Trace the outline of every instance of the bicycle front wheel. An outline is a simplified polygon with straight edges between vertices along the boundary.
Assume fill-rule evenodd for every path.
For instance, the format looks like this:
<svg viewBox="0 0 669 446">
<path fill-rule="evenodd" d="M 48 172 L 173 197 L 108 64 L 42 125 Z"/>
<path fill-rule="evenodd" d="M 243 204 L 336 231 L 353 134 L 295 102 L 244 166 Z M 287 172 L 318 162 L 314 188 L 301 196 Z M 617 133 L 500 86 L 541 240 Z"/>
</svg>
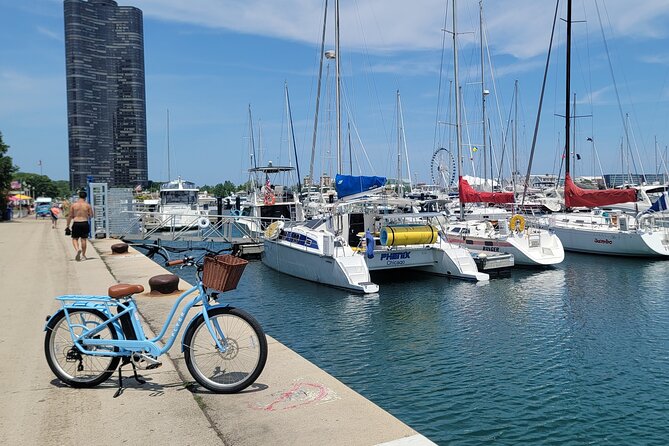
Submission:
<svg viewBox="0 0 669 446">
<path fill-rule="evenodd" d="M 211 325 L 224 351 L 220 351 L 205 322 L 203 315 L 199 315 L 189 328 L 184 337 L 184 351 L 185 361 L 192 376 L 202 386 L 216 393 L 236 393 L 251 385 L 258 377 L 264 368 L 267 357 L 267 341 L 260 324 L 248 313 L 232 307 L 211 308 L 208 312 Z"/>
<path fill-rule="evenodd" d="M 119 364 L 120 357 L 89 355 L 80 352 L 74 344 L 65 312 L 61 310 L 51 321 L 46 331 L 44 348 L 48 364 L 54 374 L 64 383 L 70 386 L 80 388 L 96 386 L 105 381 L 111 376 Z M 72 332 L 77 339 L 82 333 L 104 323 L 108 319 L 102 312 L 92 309 L 79 309 L 68 311 Z M 96 339 L 118 339 L 117 331 L 107 324 L 100 332 L 92 337 Z M 117 347 L 102 346 L 90 347 L 102 353 L 106 351 L 117 351 Z"/>
</svg>

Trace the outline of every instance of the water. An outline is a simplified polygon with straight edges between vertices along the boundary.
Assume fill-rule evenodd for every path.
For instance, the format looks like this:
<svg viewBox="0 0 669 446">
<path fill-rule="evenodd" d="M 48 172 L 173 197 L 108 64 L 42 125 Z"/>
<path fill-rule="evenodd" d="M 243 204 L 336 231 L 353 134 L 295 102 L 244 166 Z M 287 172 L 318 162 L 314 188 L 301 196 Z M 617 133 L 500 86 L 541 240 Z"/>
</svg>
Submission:
<svg viewBox="0 0 669 446">
<path fill-rule="evenodd" d="M 442 444 L 666 444 L 669 433 L 669 300 L 667 293 L 669 262 L 600 257 L 568 253 L 564 264 L 545 270 L 514 270 L 510 277 L 494 279 L 487 286 L 409 273 L 373 277 L 382 286 L 379 295 L 361 296 L 287 277 L 253 261 L 249 264 L 237 290 L 225 294 L 226 301 L 251 312 L 261 322 L 266 332 L 437 443 Z M 192 271 L 182 270 L 186 279 L 193 280 Z"/>
</svg>

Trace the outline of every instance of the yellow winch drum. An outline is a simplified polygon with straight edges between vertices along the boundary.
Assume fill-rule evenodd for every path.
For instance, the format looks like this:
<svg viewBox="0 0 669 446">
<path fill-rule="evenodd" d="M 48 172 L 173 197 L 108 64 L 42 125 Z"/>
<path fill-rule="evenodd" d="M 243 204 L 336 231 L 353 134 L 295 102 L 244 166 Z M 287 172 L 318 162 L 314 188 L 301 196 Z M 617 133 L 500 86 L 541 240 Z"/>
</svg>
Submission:
<svg viewBox="0 0 669 446">
<path fill-rule="evenodd" d="M 438 229 L 431 225 L 402 225 L 400 226 L 387 226 L 382 228 L 380 232 L 380 240 L 382 245 L 387 246 L 409 245 L 428 244 L 435 243 L 438 239 Z"/>
</svg>

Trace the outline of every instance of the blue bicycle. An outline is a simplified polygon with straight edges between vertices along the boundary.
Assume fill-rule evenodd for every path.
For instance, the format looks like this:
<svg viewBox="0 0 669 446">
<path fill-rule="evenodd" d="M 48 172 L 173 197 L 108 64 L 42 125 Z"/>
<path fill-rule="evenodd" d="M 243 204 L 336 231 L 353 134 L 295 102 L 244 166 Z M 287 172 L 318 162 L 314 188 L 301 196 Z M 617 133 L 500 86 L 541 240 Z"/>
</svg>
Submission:
<svg viewBox="0 0 669 446">
<path fill-rule="evenodd" d="M 55 298 L 61 303 L 61 309 L 46 319 L 45 354 L 49 366 L 58 379 L 70 386 L 80 388 L 97 386 L 111 377 L 118 367 L 119 388 L 114 397 L 123 392 L 121 368 L 126 365 L 132 365 L 135 380 L 145 383 L 137 374 L 137 369 L 154 369 L 161 365 L 158 358 L 169 350 L 175 341 L 190 308 L 199 306 L 202 310 L 188 322 L 182 342 L 182 349 L 189 372 L 200 385 L 216 393 L 232 393 L 239 392 L 253 383 L 263 370 L 267 357 L 267 341 L 260 324 L 249 314 L 239 309 L 216 302 L 221 293 L 235 288 L 248 261 L 230 255 L 204 256 L 204 263 L 196 263 L 192 257 L 169 262 L 168 265 L 197 265 L 198 283 L 178 297 L 160 333 L 154 338 L 148 340 L 141 325 L 133 295 L 145 291 L 142 285 L 119 284 L 110 287 L 107 296 L 88 296 L 66 295 Z M 182 309 L 170 334 L 162 347 L 160 343 L 165 336 L 181 302 L 194 292 L 198 293 Z"/>
</svg>

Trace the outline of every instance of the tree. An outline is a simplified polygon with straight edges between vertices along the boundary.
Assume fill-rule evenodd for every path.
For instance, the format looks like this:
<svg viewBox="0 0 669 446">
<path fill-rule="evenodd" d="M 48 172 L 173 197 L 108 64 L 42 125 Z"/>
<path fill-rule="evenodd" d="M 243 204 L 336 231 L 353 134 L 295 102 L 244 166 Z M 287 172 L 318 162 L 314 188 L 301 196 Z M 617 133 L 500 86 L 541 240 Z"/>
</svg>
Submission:
<svg viewBox="0 0 669 446">
<path fill-rule="evenodd" d="M 12 176 L 16 169 L 12 162 L 12 158 L 6 155 L 10 146 L 4 143 L 2 135 L 0 131 L 0 220 L 2 220 L 7 204 L 7 196 L 11 182 Z"/>
<path fill-rule="evenodd" d="M 35 197 L 45 197 L 56 198 L 60 196 L 60 191 L 58 186 L 48 176 L 31 173 L 25 173 L 19 172 L 14 175 L 14 179 L 20 181 L 24 184 L 32 189 Z M 69 196 L 68 192 L 67 196 Z"/>
</svg>

